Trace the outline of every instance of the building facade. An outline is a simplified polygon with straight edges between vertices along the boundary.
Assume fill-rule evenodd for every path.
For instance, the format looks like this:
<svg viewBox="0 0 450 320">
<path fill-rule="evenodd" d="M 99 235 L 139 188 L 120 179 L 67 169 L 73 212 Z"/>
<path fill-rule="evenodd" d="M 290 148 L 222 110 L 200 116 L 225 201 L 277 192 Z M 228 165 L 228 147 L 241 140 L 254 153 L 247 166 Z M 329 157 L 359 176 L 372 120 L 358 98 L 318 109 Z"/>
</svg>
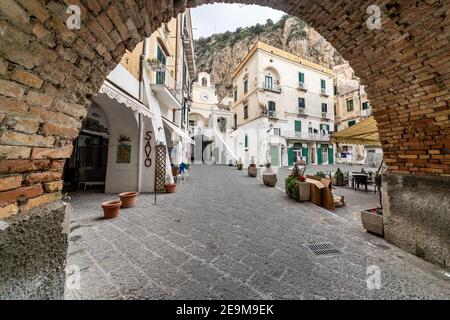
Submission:
<svg viewBox="0 0 450 320">
<path fill-rule="evenodd" d="M 64 172 L 64 179 L 67 188 L 74 189 L 99 186 L 107 193 L 114 193 L 133 190 L 141 192 L 154 192 L 155 186 L 156 144 L 166 145 L 166 176 L 171 176 L 171 166 L 189 161 L 192 141 L 188 134 L 188 107 L 191 95 L 191 86 L 196 74 L 193 46 L 192 29 L 189 10 L 173 19 L 137 45 L 133 52 L 127 52 L 120 63 L 108 76 L 88 111 L 79 136 L 75 141 L 73 155 L 66 165 Z"/>
<path fill-rule="evenodd" d="M 235 161 L 235 157 L 229 145 L 229 135 L 232 130 L 234 114 L 229 108 L 229 105 L 224 105 L 220 103 L 216 93 L 216 87 L 212 84 L 210 74 L 203 72 L 198 74 L 197 80 L 192 87 L 192 102 L 189 115 L 189 134 L 195 142 L 195 149 L 193 146 L 192 160 L 201 161 L 199 160 L 217 164 L 227 164 Z"/>
<path fill-rule="evenodd" d="M 339 132 L 356 124 L 372 115 L 372 109 L 364 86 L 360 84 L 360 79 L 356 77 L 354 71 L 347 62 L 333 68 L 335 76 L 334 80 L 335 108 L 335 131 Z M 371 146 L 355 145 L 345 144 L 341 144 L 336 147 L 337 156 L 336 161 L 340 163 L 369 164 L 379 165 L 382 160 L 383 155 L 381 147 Z"/>
<path fill-rule="evenodd" d="M 334 118 L 333 71 L 326 67 L 261 42 L 257 42 L 235 71 L 233 78 L 232 109 L 235 114 L 234 125 L 237 130 L 233 133 L 235 141 L 234 146 L 236 155 L 246 164 L 254 157 L 258 165 L 270 162 L 274 167 L 291 165 L 296 161 L 302 158 L 309 164 L 334 164 L 334 149 L 329 136 L 334 129 Z"/>
</svg>

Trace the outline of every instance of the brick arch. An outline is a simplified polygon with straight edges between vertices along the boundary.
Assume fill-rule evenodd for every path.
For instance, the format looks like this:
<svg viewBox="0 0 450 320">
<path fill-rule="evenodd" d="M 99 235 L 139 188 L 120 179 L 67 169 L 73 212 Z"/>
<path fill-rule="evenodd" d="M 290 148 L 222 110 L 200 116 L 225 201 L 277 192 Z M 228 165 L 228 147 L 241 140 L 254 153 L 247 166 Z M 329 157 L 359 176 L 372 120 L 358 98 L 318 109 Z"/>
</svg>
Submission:
<svg viewBox="0 0 450 320">
<path fill-rule="evenodd" d="M 39 1 L 19 0 L 3 0 L 0 9 L 0 127 L 0 219 L 20 210 L 24 212 L 60 199 L 61 175 L 65 159 L 70 157 L 72 140 L 76 137 L 90 100 L 97 92 L 106 76 L 119 62 L 126 49 L 133 50 L 143 37 L 186 8 L 215 2 L 211 0 L 72 0 Z M 432 190 L 436 181 L 447 186 L 450 173 L 450 150 L 449 89 L 450 83 L 449 2 L 445 0 L 427 1 L 393 0 L 315 0 L 227 0 L 228 3 L 257 4 L 271 7 L 299 17 L 317 30 L 349 61 L 358 76 L 367 84 L 385 155 L 391 173 L 384 206 L 392 215 L 391 225 L 410 224 L 410 220 L 401 218 L 395 219 L 393 212 L 402 210 L 391 204 L 397 187 L 403 180 L 396 174 L 443 176 L 425 183 Z M 400 241 L 388 231 L 392 240 L 413 252 L 423 252 L 426 240 L 410 239 L 408 234 L 418 229 L 398 227 L 402 235 Z M 67 3 L 80 5 L 82 16 L 81 31 L 69 31 L 65 24 Z M 383 27 L 379 30 L 370 30 L 366 25 L 367 7 L 377 3 L 381 9 Z M 443 231 L 436 225 L 449 222 L 446 214 L 430 225 L 421 218 L 421 228 L 438 230 L 440 239 Z M 448 263 L 449 253 L 438 246 L 444 254 L 433 253 L 424 257 L 442 264 Z M 426 215 L 430 209 L 422 206 L 420 213 Z"/>
</svg>

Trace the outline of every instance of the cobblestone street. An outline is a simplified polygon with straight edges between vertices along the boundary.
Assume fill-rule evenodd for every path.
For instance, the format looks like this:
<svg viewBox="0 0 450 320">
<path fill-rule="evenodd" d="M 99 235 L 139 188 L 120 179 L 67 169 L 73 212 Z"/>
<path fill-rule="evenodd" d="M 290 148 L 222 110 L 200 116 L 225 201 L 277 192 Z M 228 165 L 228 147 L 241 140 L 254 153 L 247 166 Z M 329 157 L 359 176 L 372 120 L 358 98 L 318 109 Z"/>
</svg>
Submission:
<svg viewBox="0 0 450 320">
<path fill-rule="evenodd" d="M 351 202 L 345 212 L 337 210 L 335 215 L 309 204 L 302 204 L 289 199 L 280 189 L 266 187 L 257 179 L 247 177 L 246 172 L 223 166 L 193 166 L 191 176 L 174 194 L 158 194 L 156 206 L 152 194 L 139 195 L 137 208 L 122 210 L 119 218 L 107 221 L 102 219 L 101 202 L 116 196 L 93 193 L 72 193 L 70 202 L 73 207 L 68 263 L 81 268 L 81 289 L 66 289 L 66 299 L 450 299 L 450 280 L 441 269 L 389 244 L 382 239 L 365 232 L 352 211 L 359 209 Z M 303 245 L 314 242 L 333 242 L 343 253 L 332 257 L 316 257 Z M 367 266 L 377 265 L 381 271 L 381 290 L 367 290 Z M 378 195 L 362 192 L 361 205 L 377 204 Z M 353 195 L 355 204 L 358 196 Z"/>
</svg>

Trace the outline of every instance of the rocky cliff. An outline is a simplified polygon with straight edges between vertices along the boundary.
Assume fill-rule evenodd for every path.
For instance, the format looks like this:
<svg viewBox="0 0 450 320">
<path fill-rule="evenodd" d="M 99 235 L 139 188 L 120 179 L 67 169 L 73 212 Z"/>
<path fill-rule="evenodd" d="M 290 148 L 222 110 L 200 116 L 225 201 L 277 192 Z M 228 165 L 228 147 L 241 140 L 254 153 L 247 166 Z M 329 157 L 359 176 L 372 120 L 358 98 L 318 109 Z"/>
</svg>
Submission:
<svg viewBox="0 0 450 320">
<path fill-rule="evenodd" d="M 310 60 L 331 67 L 345 61 L 332 46 L 318 33 L 301 20 L 295 17 L 286 15 L 279 22 L 275 23 L 269 19 L 265 25 L 258 25 L 246 28 L 239 28 L 234 32 L 228 32 L 211 36 L 207 38 L 201 38 L 195 42 L 196 57 L 197 67 L 199 72 L 204 71 L 211 74 L 213 83 L 216 83 L 218 97 L 223 97 L 232 90 L 232 74 L 234 70 L 256 42 L 260 40 L 296 55 L 302 56 Z"/>
</svg>

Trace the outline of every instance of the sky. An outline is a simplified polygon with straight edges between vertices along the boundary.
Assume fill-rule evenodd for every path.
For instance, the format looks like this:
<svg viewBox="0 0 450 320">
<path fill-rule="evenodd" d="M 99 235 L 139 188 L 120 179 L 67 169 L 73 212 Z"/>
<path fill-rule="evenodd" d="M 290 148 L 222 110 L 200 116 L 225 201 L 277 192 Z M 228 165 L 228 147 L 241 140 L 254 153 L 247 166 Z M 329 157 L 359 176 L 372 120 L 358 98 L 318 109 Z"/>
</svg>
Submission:
<svg viewBox="0 0 450 320">
<path fill-rule="evenodd" d="M 270 8 L 253 5 L 229 4 L 218 3 L 216 4 L 204 5 L 191 10 L 193 26 L 194 38 L 207 37 L 216 33 L 222 33 L 228 31 L 234 31 L 239 27 L 244 27 L 256 25 L 257 23 L 264 24 L 266 23 L 267 19 L 271 19 L 276 23 L 285 13 Z"/>
</svg>

